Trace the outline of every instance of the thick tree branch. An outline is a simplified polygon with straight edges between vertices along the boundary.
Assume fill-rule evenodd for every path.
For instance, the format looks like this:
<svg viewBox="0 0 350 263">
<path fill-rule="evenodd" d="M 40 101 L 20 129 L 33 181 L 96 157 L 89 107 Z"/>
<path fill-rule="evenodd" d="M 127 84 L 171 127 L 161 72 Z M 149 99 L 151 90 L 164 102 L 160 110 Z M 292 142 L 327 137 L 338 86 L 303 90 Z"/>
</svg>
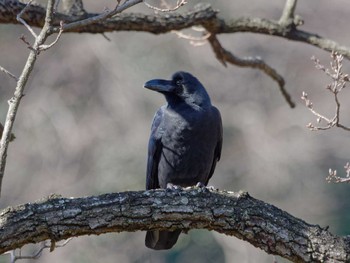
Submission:
<svg viewBox="0 0 350 263">
<path fill-rule="evenodd" d="M 295 27 L 299 25 L 294 18 L 293 27 L 289 24 L 281 23 L 272 20 L 257 18 L 240 18 L 228 20 L 221 19 L 217 15 L 217 11 L 206 5 L 201 5 L 194 10 L 185 14 L 173 13 L 169 13 L 165 16 L 159 15 L 147 15 L 131 13 L 125 14 L 120 14 L 112 18 L 97 23 L 66 30 L 64 32 L 95 33 L 100 33 L 118 31 L 138 31 L 147 32 L 155 34 L 167 33 L 173 30 L 180 30 L 200 25 L 206 28 L 212 33 L 218 34 L 227 33 L 247 32 L 271 35 L 281 37 L 290 40 L 306 43 L 327 51 L 337 51 L 342 54 L 350 60 L 350 47 L 343 46 L 332 40 L 320 36 L 316 34 L 300 30 Z M 15 16 L 23 9 L 24 5 L 16 0 L 0 0 L 0 23 L 18 23 Z M 45 9 L 39 6 L 31 6 L 23 17 L 31 26 L 42 27 L 44 22 L 45 13 Z M 80 20 L 80 16 L 67 15 L 58 13 L 55 13 L 53 24 L 59 26 L 60 21 L 64 21 L 65 24 Z M 290 4 L 281 19 L 290 16 L 294 12 L 296 1 L 290 0 L 286 3 Z M 89 13 L 84 16 L 89 18 L 101 14 L 95 14 Z"/>
<path fill-rule="evenodd" d="M 215 48 L 214 42 L 209 40 L 217 39 L 215 35 L 242 32 L 247 32 L 272 35 L 281 37 L 287 39 L 306 43 L 328 51 L 336 51 L 341 54 L 350 59 L 350 47 L 342 46 L 334 41 L 321 37 L 316 34 L 298 30 L 297 27 L 303 23 L 301 19 L 294 14 L 296 6 L 297 0 L 287 0 L 283 12 L 279 21 L 256 18 L 242 18 L 227 20 L 219 18 L 216 11 L 209 5 L 199 5 L 192 11 L 184 14 L 174 13 L 169 13 L 165 16 L 159 15 L 147 15 L 131 13 L 114 15 L 133 5 L 142 2 L 142 0 L 130 0 L 110 11 L 104 12 L 100 14 L 86 13 L 85 10 L 83 15 L 77 15 L 73 12 L 66 14 L 68 15 L 56 13 L 52 24 L 58 26 L 60 21 L 64 21 L 63 32 L 75 32 L 102 33 L 116 31 L 140 31 L 158 34 L 177 31 L 195 26 L 201 26 L 205 28 L 212 37 L 208 39 L 213 48 L 217 58 L 225 65 L 226 62 L 242 67 L 251 67 L 259 69 L 268 75 L 278 83 L 280 90 L 287 102 L 293 108 L 295 104 L 292 101 L 290 96 L 284 87 L 285 83 L 282 77 L 277 71 L 260 59 L 245 58 L 243 59 L 234 56 L 232 52 L 227 51 L 221 47 L 222 52 L 218 52 L 219 48 Z M 22 4 L 15 0 L 0 0 L 0 23 L 16 23 L 17 21 L 13 19 L 12 14 L 18 12 L 19 8 Z M 32 10 L 28 10 L 26 20 L 33 26 L 41 26 L 45 12 L 40 6 L 33 6 Z M 81 1 L 75 0 L 66 0 L 69 6 Z M 60 28 L 57 27 L 52 30 L 57 33 Z"/>
<path fill-rule="evenodd" d="M 0 254 L 19 247 L 29 243 L 36 243 L 49 239 L 54 242 L 76 236 L 114 232 L 160 229 L 204 229 L 213 230 L 228 235 L 232 235 L 245 240 L 271 254 L 279 255 L 295 262 L 348 262 L 350 258 L 350 243 L 348 239 L 335 236 L 326 230 L 317 225 L 311 225 L 271 205 L 250 197 L 247 193 L 240 193 L 212 191 L 206 189 L 190 188 L 192 189 L 170 191 L 166 190 L 158 190 L 118 193 L 82 198 L 64 198 L 56 196 L 52 196 L 45 200 L 5 209 L 0 214 Z"/>
</svg>

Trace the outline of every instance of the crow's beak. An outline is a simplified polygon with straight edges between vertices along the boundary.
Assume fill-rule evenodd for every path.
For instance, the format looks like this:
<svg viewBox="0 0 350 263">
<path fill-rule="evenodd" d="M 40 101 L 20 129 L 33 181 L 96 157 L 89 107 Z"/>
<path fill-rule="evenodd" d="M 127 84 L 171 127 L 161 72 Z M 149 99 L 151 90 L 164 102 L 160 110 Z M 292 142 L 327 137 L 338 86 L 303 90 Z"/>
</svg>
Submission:
<svg viewBox="0 0 350 263">
<path fill-rule="evenodd" d="M 176 87 L 172 82 L 173 81 L 160 79 L 155 79 L 153 80 L 147 81 L 144 85 L 145 88 L 163 93 L 169 93 L 174 91 Z"/>
</svg>

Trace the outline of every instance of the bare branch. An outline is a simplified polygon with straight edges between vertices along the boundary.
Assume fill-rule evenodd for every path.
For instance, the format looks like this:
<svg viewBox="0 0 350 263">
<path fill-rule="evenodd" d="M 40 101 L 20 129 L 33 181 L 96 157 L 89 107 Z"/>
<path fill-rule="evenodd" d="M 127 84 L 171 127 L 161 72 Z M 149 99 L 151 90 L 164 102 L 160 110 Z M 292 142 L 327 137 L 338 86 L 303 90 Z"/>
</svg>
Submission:
<svg viewBox="0 0 350 263">
<path fill-rule="evenodd" d="M 32 46 L 31 43 L 28 42 L 24 35 L 21 35 L 21 37 L 19 39 L 23 41 L 23 42 L 27 47 L 29 49 L 33 51 L 35 51 Z"/>
<path fill-rule="evenodd" d="M 74 29 L 75 28 L 84 27 L 107 19 L 108 18 L 112 17 L 117 14 L 122 12 L 130 7 L 142 2 L 144 0 L 129 0 L 125 2 L 120 7 L 120 0 L 116 2 L 118 2 L 118 3 L 114 9 L 110 11 L 108 10 L 98 15 L 78 21 L 63 25 L 63 30 L 65 31 L 69 31 Z"/>
<path fill-rule="evenodd" d="M 211 33 L 210 33 L 203 28 L 201 27 L 192 27 L 191 29 L 194 31 L 201 32 L 202 34 L 202 36 L 195 36 L 188 34 L 186 34 L 180 31 L 174 30 L 170 32 L 173 33 L 177 35 L 178 37 L 182 39 L 189 40 L 190 44 L 194 46 L 200 46 L 205 44 L 208 39 L 211 35 Z"/>
<path fill-rule="evenodd" d="M 84 8 L 83 1 L 81 0 L 63 0 L 63 9 L 66 14 L 74 16 L 82 16 L 86 15 L 86 12 Z"/>
<path fill-rule="evenodd" d="M 72 239 L 73 238 L 70 238 L 66 240 L 61 244 L 57 244 L 54 242 L 48 243 L 47 241 L 43 241 L 40 246 L 40 247 L 37 251 L 30 255 L 22 255 L 21 250 L 20 248 L 19 255 L 16 255 L 16 250 L 14 250 L 10 251 L 11 257 L 11 263 L 13 263 L 17 261 L 17 260 L 30 259 L 37 259 L 41 256 L 44 249 L 50 248 L 50 253 L 51 252 L 52 244 L 54 248 L 58 248 L 66 246 Z"/>
<path fill-rule="evenodd" d="M 279 22 L 280 25 L 288 26 L 294 22 L 294 14 L 297 2 L 297 0 L 286 0 L 284 8 L 281 16 Z"/>
<path fill-rule="evenodd" d="M 59 38 L 60 38 L 63 31 L 63 27 L 64 25 L 62 21 L 61 21 L 59 33 L 57 35 L 56 39 L 50 44 L 45 45 L 43 44 L 38 47 L 39 52 L 40 51 L 44 51 L 50 48 L 58 42 Z"/>
<path fill-rule="evenodd" d="M 186 0 L 178 0 L 176 6 L 171 8 L 170 7 L 164 8 L 159 8 L 151 5 L 144 0 L 143 1 L 143 3 L 149 8 L 156 11 L 165 12 L 169 12 L 174 11 L 178 9 L 187 3 Z"/>
<path fill-rule="evenodd" d="M 17 85 L 15 89 L 14 95 L 9 101 L 9 108 L 7 114 L 5 123 L 2 135 L 0 142 L 0 195 L 1 193 L 2 179 L 3 179 L 6 163 L 7 152 L 9 143 L 11 139 L 11 133 L 19 106 L 21 100 L 24 95 L 24 88 L 26 84 L 30 74 L 33 68 L 38 55 L 40 51 L 39 48 L 46 40 L 49 35 L 50 30 L 52 25 L 52 20 L 54 5 L 55 0 L 49 0 L 48 2 L 44 26 L 40 33 L 36 38 L 25 65 L 23 70 L 17 82 Z M 28 5 L 24 7 L 28 10 Z M 25 13 L 21 11 L 22 14 Z"/>
<path fill-rule="evenodd" d="M 343 56 L 336 52 L 332 52 L 331 56 L 332 60 L 330 63 L 330 68 L 326 68 L 317 58 L 313 57 L 311 58 L 314 62 L 316 68 L 324 72 L 328 76 L 332 79 L 332 83 L 328 84 L 326 89 L 333 94 L 334 99 L 335 103 L 335 112 L 333 117 L 329 118 L 320 113 L 313 108 L 313 104 L 309 98 L 307 93 L 304 91 L 301 98 L 314 116 L 318 117 L 316 118 L 317 123 L 326 123 L 320 126 L 310 123 L 306 126 L 313 131 L 326 130 L 330 129 L 334 127 L 338 127 L 347 131 L 350 131 L 350 127 L 344 125 L 340 123 L 340 108 L 339 93 L 346 87 L 346 83 L 350 81 L 348 74 L 343 73 L 342 68 Z M 329 169 L 329 174 L 326 179 L 328 182 L 339 183 L 343 183 L 350 182 L 350 166 L 349 162 L 344 166 L 346 173 L 346 177 L 339 177 L 336 170 Z"/>
<path fill-rule="evenodd" d="M 35 39 L 38 38 L 38 37 L 32 28 L 26 23 L 24 19 L 22 19 L 23 14 L 28 10 L 28 8 L 31 4 L 33 0 L 30 0 L 22 10 L 17 16 L 17 21 L 21 22 L 28 30 L 32 35 Z"/>
<path fill-rule="evenodd" d="M 348 131 L 350 131 L 350 127 L 348 127 L 340 123 L 340 110 L 339 93 L 346 87 L 346 83 L 349 82 L 349 75 L 342 72 L 342 66 L 343 56 L 336 52 L 332 52 L 331 56 L 332 60 L 330 64 L 331 66 L 330 68 L 326 68 L 325 66 L 321 64 L 319 60 L 312 56 L 316 68 L 324 72 L 332 79 L 332 83 L 327 85 L 327 90 L 333 94 L 336 106 L 335 112 L 333 118 L 328 118 L 318 112 L 313 108 L 313 104 L 309 98 L 307 93 L 303 92 L 301 99 L 305 102 L 305 104 L 309 109 L 317 118 L 317 123 L 325 122 L 325 125 L 321 126 L 316 126 L 310 123 L 306 126 L 312 131 L 325 130 L 329 129 L 333 127 L 338 127 Z"/>
<path fill-rule="evenodd" d="M 265 63 L 262 59 L 257 57 L 255 58 L 249 57 L 243 58 L 239 58 L 223 48 L 215 35 L 211 35 L 208 39 L 217 58 L 225 67 L 227 62 L 242 67 L 246 67 L 257 68 L 261 70 L 270 77 L 278 83 L 281 92 L 283 96 L 291 108 L 295 107 L 295 105 L 291 98 L 289 94 L 284 87 L 285 83 L 283 77 L 274 69 Z"/>
<path fill-rule="evenodd" d="M 17 77 L 13 74 L 1 66 L 0 67 L 0 71 L 4 72 L 6 74 L 10 77 L 14 79 L 16 81 L 18 81 L 18 77 Z"/>
<path fill-rule="evenodd" d="M 238 193 L 219 191 L 192 187 L 188 189 L 171 191 L 161 189 L 146 191 L 116 193 L 82 198 L 65 198 L 54 196 L 42 201 L 5 209 L 0 212 L 0 254 L 30 243 L 36 243 L 49 239 L 55 242 L 75 236 L 88 235 L 98 235 L 103 233 L 129 231 L 163 229 L 182 229 L 186 231 L 193 229 L 206 229 L 233 236 L 243 239 L 271 254 L 280 255 L 294 262 L 349 262 L 350 244 L 346 238 L 336 236 L 317 225 L 311 225 L 269 204 L 251 197 L 246 193 Z"/>
<path fill-rule="evenodd" d="M 113 16 L 138 3 L 142 2 L 142 0 L 129 0 L 119 7 L 120 0 L 114 10 L 105 12 L 100 15 L 67 24 L 64 24 L 61 20 L 57 38 L 50 44 L 44 44 L 48 36 L 56 31 L 52 29 L 55 21 L 53 13 L 55 6 L 55 0 L 49 0 L 47 6 L 43 27 L 39 35 L 36 35 L 29 25 L 22 19 L 27 10 L 30 10 L 30 3 L 24 6 L 17 17 L 17 20 L 25 25 L 35 38 L 35 43 L 31 46 L 29 42 L 22 36 L 22 39 L 28 46 L 31 50 L 24 68 L 21 75 L 18 80 L 14 95 L 9 101 L 9 107 L 3 131 L 3 135 L 0 142 L 0 195 L 1 193 L 1 186 L 6 164 L 6 160 L 8 147 L 11 137 L 11 132 L 15 119 L 21 99 L 24 95 L 23 94 L 24 88 L 37 58 L 41 51 L 49 49 L 55 44 L 56 44 L 62 33 L 66 29 L 70 29 L 81 26 L 86 26 L 103 20 Z M 10 1 L 10 7 L 21 5 Z M 0 10 L 3 10 L 2 2 L 0 0 Z M 36 5 L 36 10 L 38 10 Z M 5 5 L 5 7 L 9 5 Z"/>
<path fill-rule="evenodd" d="M 335 170 L 329 169 L 329 174 L 326 179 L 329 183 L 333 182 L 334 183 L 350 183 L 350 164 L 348 161 L 344 167 L 346 173 L 346 177 L 341 177 L 337 176 L 337 171 Z"/>
<path fill-rule="evenodd" d="M 275 36 L 312 45 L 319 48 L 330 52 L 334 50 L 350 59 L 350 47 L 340 45 L 339 43 L 316 34 L 300 30 L 295 27 L 300 24 L 294 22 L 294 27 L 282 25 L 275 21 L 266 19 L 256 18 L 241 18 L 225 20 L 217 16 L 217 11 L 212 8 L 208 5 L 202 5 L 194 10 L 185 14 L 169 13 L 166 17 L 157 15 L 152 16 L 132 13 L 124 14 L 105 20 L 97 22 L 95 21 L 87 24 L 78 22 L 74 26 L 66 27 L 70 23 L 81 19 L 81 17 L 55 13 L 53 25 L 59 26 L 60 21 L 64 21 L 65 25 L 64 32 L 72 32 L 101 33 L 117 31 L 139 31 L 160 34 L 176 30 L 180 30 L 200 25 L 206 28 L 209 32 L 217 34 L 224 34 L 242 32 L 265 34 L 269 36 Z M 0 0 L 0 23 L 19 23 L 13 16 L 22 10 L 25 5 L 15 0 Z M 39 6 L 31 6 L 26 14 L 28 23 L 32 26 L 42 27 L 45 13 L 45 10 Z M 102 14 L 85 14 L 87 19 L 97 16 Z M 129 5 L 137 4 L 130 0 Z M 58 33 L 59 28 L 55 29 Z M 142 0 L 136 2 L 142 2 Z"/>
<path fill-rule="evenodd" d="M 0 140 L 1 138 L 3 133 L 4 125 L 3 127 L 2 123 L 0 123 Z M 16 138 L 14 134 L 12 133 L 11 132 L 10 141 L 10 142 L 14 140 Z"/>
</svg>

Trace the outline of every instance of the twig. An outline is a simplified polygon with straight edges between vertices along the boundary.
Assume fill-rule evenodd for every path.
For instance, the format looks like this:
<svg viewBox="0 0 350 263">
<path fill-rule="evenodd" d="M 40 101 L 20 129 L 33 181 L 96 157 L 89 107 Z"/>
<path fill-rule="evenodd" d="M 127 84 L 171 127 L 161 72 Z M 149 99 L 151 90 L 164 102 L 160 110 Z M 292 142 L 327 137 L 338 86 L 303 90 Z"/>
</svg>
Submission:
<svg viewBox="0 0 350 263">
<path fill-rule="evenodd" d="M 66 246 L 72 239 L 73 238 L 70 238 L 66 240 L 61 244 L 57 244 L 54 242 L 49 243 L 49 245 L 47 241 L 43 241 L 41 244 L 40 248 L 37 251 L 30 255 L 22 255 L 21 250 L 20 248 L 19 251 L 19 255 L 16 255 L 16 250 L 14 250 L 10 251 L 11 257 L 11 261 L 9 262 L 13 263 L 17 261 L 17 260 L 28 259 L 38 259 L 41 255 L 44 249 L 50 248 L 50 252 L 52 252 L 51 250 L 52 244 L 54 244 L 54 248 L 58 248 Z"/>
<path fill-rule="evenodd" d="M 350 164 L 348 161 L 344 167 L 346 173 L 346 177 L 341 177 L 337 176 L 337 171 L 335 170 L 329 169 L 329 174 L 326 179 L 329 183 L 333 182 L 334 183 L 350 183 Z"/>
<path fill-rule="evenodd" d="M 279 24 L 282 25 L 287 26 L 293 23 L 294 18 L 294 14 L 297 2 L 297 0 L 286 0 L 284 8 L 281 16 L 279 20 Z"/>
<path fill-rule="evenodd" d="M 213 33 L 208 39 L 209 42 L 218 60 L 225 66 L 227 66 L 226 62 L 231 63 L 229 64 L 237 65 L 241 67 L 246 67 L 257 68 L 261 70 L 270 77 L 278 83 L 280 91 L 288 104 L 291 108 L 295 108 L 295 104 L 292 100 L 291 97 L 284 87 L 285 82 L 282 76 L 274 69 L 265 63 L 262 59 L 258 57 L 254 58 L 250 57 L 243 58 L 239 58 L 234 55 L 230 52 L 224 49 L 217 38 Z"/>
<path fill-rule="evenodd" d="M 332 52 L 331 56 L 332 60 L 330 64 L 331 66 L 330 68 L 326 68 L 325 66 L 321 64 L 319 60 L 312 56 L 316 68 L 322 71 L 332 79 L 332 83 L 327 85 L 327 90 L 333 94 L 336 107 L 334 115 L 332 118 L 328 118 L 318 112 L 319 111 L 314 110 L 312 101 L 308 98 L 308 94 L 305 92 L 303 92 L 301 98 L 309 109 L 317 118 L 317 123 L 326 122 L 326 124 L 322 126 L 316 126 L 310 122 L 307 126 L 311 131 L 325 130 L 329 129 L 333 127 L 338 127 L 345 130 L 350 131 L 350 127 L 344 125 L 340 123 L 340 109 L 341 105 L 339 101 L 339 93 L 346 87 L 346 83 L 350 81 L 348 74 L 342 73 L 342 66 L 343 56 L 336 52 Z"/>
<path fill-rule="evenodd" d="M 26 39 L 24 35 L 21 35 L 20 40 L 22 40 L 23 43 L 27 45 L 26 46 L 28 47 L 28 49 L 35 51 L 32 46 Z"/>
<path fill-rule="evenodd" d="M 59 38 L 60 38 L 63 31 L 63 27 L 64 25 L 62 20 L 60 23 L 60 29 L 55 40 L 50 44 L 45 45 L 43 44 L 38 47 L 39 51 L 44 51 L 50 48 L 58 42 Z"/>
<path fill-rule="evenodd" d="M 30 0 L 22 10 L 16 17 L 17 21 L 18 21 L 23 24 L 32 35 L 35 39 L 39 37 L 37 35 L 34 31 L 26 22 L 23 18 L 22 20 L 22 15 L 26 12 L 28 8 L 31 4 L 33 0 Z"/>
<path fill-rule="evenodd" d="M 317 123 L 325 122 L 325 124 L 321 126 L 316 126 L 310 122 L 307 126 L 312 131 L 326 130 L 330 129 L 334 127 L 338 127 L 347 131 L 350 131 L 350 127 L 344 125 L 340 123 L 340 105 L 338 94 L 346 87 L 346 83 L 350 81 L 348 74 L 343 73 L 342 68 L 343 56 L 336 52 L 332 52 L 331 56 L 332 60 L 330 63 L 330 68 L 326 68 L 317 58 L 313 57 L 311 58 L 314 62 L 316 68 L 322 71 L 332 79 L 332 83 L 327 85 L 327 90 L 333 94 L 336 107 L 334 115 L 332 118 L 329 118 L 320 113 L 313 108 L 313 104 L 309 98 L 307 93 L 303 92 L 301 98 L 314 116 L 315 114 Z M 339 177 L 336 170 L 329 169 L 329 174 L 326 178 L 327 182 L 340 183 L 345 183 L 350 182 L 350 164 L 349 162 L 344 166 L 346 173 L 346 177 Z"/>
<path fill-rule="evenodd" d="M 98 15 L 89 18 L 66 24 L 63 27 L 63 31 L 67 31 L 71 30 L 75 28 L 82 27 L 102 21 L 115 15 L 122 12 L 130 7 L 142 2 L 144 0 L 130 0 L 125 2 L 121 5 L 118 4 L 120 4 L 120 0 L 119 0 L 116 6 L 113 10 L 107 10 Z"/>
<path fill-rule="evenodd" d="M 107 41 L 111 41 L 111 40 L 105 33 L 101 33 L 101 34 Z"/>
<path fill-rule="evenodd" d="M 151 5 L 144 0 L 143 3 L 149 8 L 156 11 L 165 12 L 169 12 L 174 11 L 178 9 L 187 3 L 186 0 L 178 0 L 176 6 L 171 8 L 167 6 L 167 8 L 159 8 Z M 163 3 L 164 5 L 164 2 Z"/>
<path fill-rule="evenodd" d="M 84 8 L 84 5 L 82 0 L 63 0 L 63 9 L 64 13 L 75 16 L 83 16 L 87 13 L 86 12 Z"/>
<path fill-rule="evenodd" d="M 30 52 L 27 60 L 23 70 L 19 78 L 15 89 L 14 96 L 8 101 L 9 107 L 7 114 L 3 132 L 2 137 L 0 141 L 0 195 L 1 193 L 2 179 L 3 179 L 6 163 L 7 152 L 9 143 L 11 139 L 11 133 L 20 103 L 21 100 L 24 95 L 24 89 L 31 72 L 33 68 L 38 55 L 40 51 L 40 46 L 42 46 L 50 34 L 51 30 L 52 23 L 52 19 L 54 7 L 54 0 L 48 0 L 46 15 L 45 19 L 45 23 L 39 35 L 32 34 L 36 36 L 35 41 Z M 33 31 L 30 26 L 26 27 L 31 32 Z M 19 18 L 23 14 L 25 10 L 20 12 Z M 25 9 L 28 8 L 29 5 L 26 5 Z"/>
<path fill-rule="evenodd" d="M 60 4 L 60 0 L 56 0 L 55 3 L 54 8 L 54 12 L 57 12 L 59 4 Z"/>
<path fill-rule="evenodd" d="M 1 66 L 0 67 L 0 71 L 4 72 L 6 74 L 10 77 L 14 79 L 16 81 L 18 81 L 18 77 L 17 77 L 13 74 Z"/>
<path fill-rule="evenodd" d="M 184 39 L 189 40 L 190 44 L 194 46 L 198 46 L 203 45 L 205 44 L 207 39 L 211 36 L 211 33 L 206 31 L 207 30 L 203 29 L 202 36 L 198 37 L 183 33 L 183 32 L 175 30 L 171 31 L 171 33 L 173 33 L 177 35 L 180 38 Z M 193 30 L 195 31 L 199 31 L 196 27 L 192 27 Z"/>
<path fill-rule="evenodd" d="M 107 11 L 99 15 L 90 18 L 67 24 L 60 23 L 60 28 L 52 28 L 54 22 L 53 18 L 53 14 L 55 6 L 55 0 L 49 0 L 47 6 L 44 25 L 38 36 L 32 29 L 21 17 L 28 8 L 29 4 L 26 5 L 19 13 L 17 17 L 19 22 L 23 23 L 35 38 L 34 44 L 31 46 L 29 42 L 23 37 L 22 39 L 26 44 L 30 46 L 30 52 L 27 61 L 21 74 L 17 82 L 14 95 L 9 101 L 9 108 L 7 114 L 2 137 L 0 141 L 0 195 L 1 193 L 2 180 L 3 178 L 5 169 L 8 146 L 11 138 L 11 132 L 21 99 L 24 95 L 24 89 L 30 74 L 34 66 L 36 60 L 41 51 L 49 49 L 55 44 L 56 44 L 61 35 L 64 30 L 71 29 L 76 27 L 88 25 L 111 17 L 138 3 L 142 2 L 142 0 L 131 0 L 125 1 L 123 5 L 119 6 L 121 0 L 117 0 L 118 3 L 113 11 Z M 57 31 L 58 35 L 54 41 L 50 44 L 44 44 L 48 36 Z"/>
</svg>

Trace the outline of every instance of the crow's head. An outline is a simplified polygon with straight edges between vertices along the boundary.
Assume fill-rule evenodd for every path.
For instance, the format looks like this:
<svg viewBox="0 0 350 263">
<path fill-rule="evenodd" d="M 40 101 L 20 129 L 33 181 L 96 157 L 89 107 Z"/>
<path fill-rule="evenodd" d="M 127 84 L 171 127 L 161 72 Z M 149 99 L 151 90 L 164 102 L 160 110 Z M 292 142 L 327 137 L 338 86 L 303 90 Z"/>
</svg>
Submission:
<svg viewBox="0 0 350 263">
<path fill-rule="evenodd" d="M 157 91 L 165 95 L 166 99 L 170 106 L 175 106 L 184 103 L 194 107 L 205 107 L 211 105 L 210 99 L 205 89 L 201 83 L 194 76 L 189 73 L 180 71 L 175 73 L 170 80 L 157 79 L 151 80 L 145 83 L 144 87 L 152 90 Z"/>
</svg>

